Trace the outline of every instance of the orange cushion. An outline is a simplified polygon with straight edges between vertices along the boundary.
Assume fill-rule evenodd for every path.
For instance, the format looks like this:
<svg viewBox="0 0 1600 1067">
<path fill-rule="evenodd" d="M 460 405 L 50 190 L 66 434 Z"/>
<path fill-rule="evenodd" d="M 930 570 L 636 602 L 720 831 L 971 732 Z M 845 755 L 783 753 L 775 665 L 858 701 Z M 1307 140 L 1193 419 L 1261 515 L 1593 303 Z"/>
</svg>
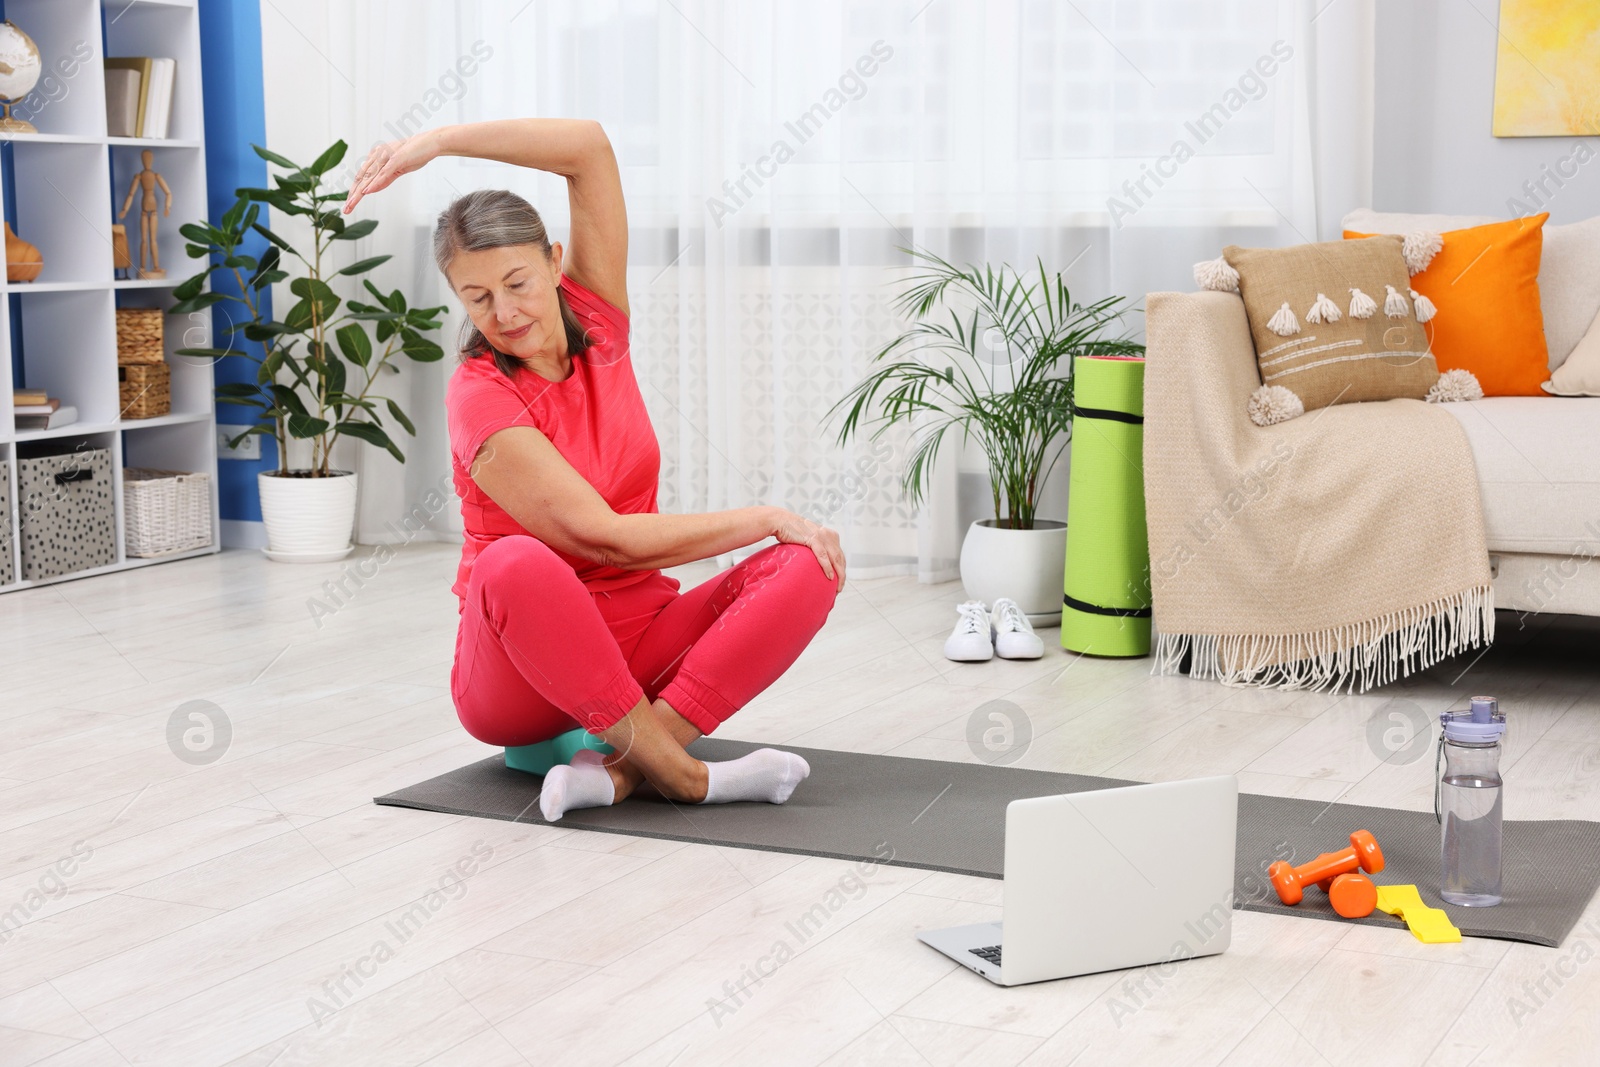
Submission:
<svg viewBox="0 0 1600 1067">
<path fill-rule="evenodd" d="M 1467 369 L 1477 378 L 1486 396 L 1543 396 L 1542 383 L 1549 378 L 1547 349 L 1537 279 L 1541 260 L 1544 214 L 1443 233 L 1443 249 L 1434 256 L 1427 269 L 1411 277 L 1411 287 L 1429 298 L 1438 312 L 1426 325 L 1438 370 Z M 1345 230 L 1345 239 L 1366 238 L 1368 234 Z"/>
</svg>

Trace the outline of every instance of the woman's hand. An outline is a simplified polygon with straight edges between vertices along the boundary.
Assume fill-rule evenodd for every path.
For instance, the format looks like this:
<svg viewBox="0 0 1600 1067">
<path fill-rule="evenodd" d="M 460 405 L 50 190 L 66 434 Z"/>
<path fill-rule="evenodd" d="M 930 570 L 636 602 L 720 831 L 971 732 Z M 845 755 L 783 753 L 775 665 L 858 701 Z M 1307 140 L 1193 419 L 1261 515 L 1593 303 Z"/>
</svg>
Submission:
<svg viewBox="0 0 1600 1067">
<path fill-rule="evenodd" d="M 375 145 L 355 175 L 343 208 L 344 214 L 349 214 L 364 196 L 384 189 L 400 176 L 417 170 L 440 154 L 438 130 L 427 130 L 404 139 Z"/>
<path fill-rule="evenodd" d="M 772 534 L 779 542 L 804 545 L 812 550 L 819 562 L 826 577 L 836 582 L 836 592 L 841 591 L 845 581 L 845 559 L 837 532 L 794 513 L 781 509 L 774 509 L 776 517 Z"/>
</svg>

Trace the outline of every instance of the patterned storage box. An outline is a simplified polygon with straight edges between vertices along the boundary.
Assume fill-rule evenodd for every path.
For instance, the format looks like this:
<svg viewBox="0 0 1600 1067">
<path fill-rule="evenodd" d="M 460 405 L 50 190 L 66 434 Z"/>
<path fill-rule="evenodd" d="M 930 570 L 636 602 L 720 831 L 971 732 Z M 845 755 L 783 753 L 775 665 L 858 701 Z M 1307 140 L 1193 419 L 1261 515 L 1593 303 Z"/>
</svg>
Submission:
<svg viewBox="0 0 1600 1067">
<path fill-rule="evenodd" d="M 9 469 L 10 465 L 8 461 L 0 461 L 0 585 L 10 584 L 16 580 L 13 568 L 12 535 L 12 513 L 10 491 Z"/>
<path fill-rule="evenodd" d="M 18 446 L 18 486 L 21 527 L 22 578 L 36 580 L 115 563 L 114 503 L 109 449 L 76 447 L 66 442 L 53 440 Z"/>
</svg>

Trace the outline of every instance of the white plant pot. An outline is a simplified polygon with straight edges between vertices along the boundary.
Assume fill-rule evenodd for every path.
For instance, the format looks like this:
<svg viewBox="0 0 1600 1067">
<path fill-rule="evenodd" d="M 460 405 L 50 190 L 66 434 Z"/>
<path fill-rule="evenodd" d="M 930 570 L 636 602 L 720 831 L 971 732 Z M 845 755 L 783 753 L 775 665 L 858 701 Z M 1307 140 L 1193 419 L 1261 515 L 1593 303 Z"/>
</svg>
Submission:
<svg viewBox="0 0 1600 1067">
<path fill-rule="evenodd" d="M 960 574 L 967 596 L 992 606 L 997 598 L 1008 597 L 1015 600 L 1034 625 L 1059 626 L 1063 600 L 1066 523 L 1053 520 L 1036 519 L 1032 531 L 996 527 L 994 519 L 975 520 L 964 537 L 960 559 Z"/>
<path fill-rule="evenodd" d="M 331 472 L 329 477 L 278 477 L 275 472 L 258 472 L 258 485 L 263 520 L 269 544 L 263 551 L 270 559 L 286 562 L 326 562 L 342 558 L 354 549 L 351 542 L 357 495 L 357 474 L 347 471 Z"/>
</svg>

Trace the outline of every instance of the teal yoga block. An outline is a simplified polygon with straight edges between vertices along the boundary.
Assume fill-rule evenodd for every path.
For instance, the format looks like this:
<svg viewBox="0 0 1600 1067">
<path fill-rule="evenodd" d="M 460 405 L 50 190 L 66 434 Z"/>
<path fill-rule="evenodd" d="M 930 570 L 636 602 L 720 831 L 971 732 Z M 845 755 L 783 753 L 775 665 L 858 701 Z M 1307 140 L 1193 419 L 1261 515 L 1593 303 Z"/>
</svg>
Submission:
<svg viewBox="0 0 1600 1067">
<path fill-rule="evenodd" d="M 616 751 L 597 736 L 579 728 L 559 735 L 546 741 L 526 746 L 511 747 L 505 748 L 505 763 L 508 768 L 543 776 L 554 766 L 568 763 L 581 749 L 592 749 L 606 755 Z"/>
</svg>

